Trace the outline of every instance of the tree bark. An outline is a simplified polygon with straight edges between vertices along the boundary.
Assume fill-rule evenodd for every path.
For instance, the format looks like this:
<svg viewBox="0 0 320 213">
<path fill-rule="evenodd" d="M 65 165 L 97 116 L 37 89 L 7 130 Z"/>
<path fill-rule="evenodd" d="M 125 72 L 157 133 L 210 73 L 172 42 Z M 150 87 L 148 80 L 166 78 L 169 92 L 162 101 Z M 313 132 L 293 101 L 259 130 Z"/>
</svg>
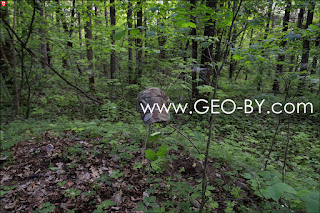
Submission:
<svg viewBox="0 0 320 213">
<path fill-rule="evenodd" d="M 210 84 L 211 68 L 210 64 L 213 60 L 214 62 L 213 55 L 213 45 L 211 42 L 210 46 L 207 47 L 202 49 L 201 62 L 201 67 L 209 69 L 208 70 L 203 76 L 199 76 L 202 78 L 201 84 L 203 85 L 206 84 Z M 215 34 L 215 28 L 213 24 L 214 21 L 210 18 L 207 22 L 204 29 L 204 36 L 213 37 Z M 207 1 L 206 5 L 211 8 L 214 9 L 216 9 L 217 2 L 216 0 L 214 1 Z M 210 73 L 209 71 L 210 69 Z"/>
<path fill-rule="evenodd" d="M 89 73 L 89 85 L 90 91 L 94 91 L 95 89 L 94 82 L 95 84 L 94 73 L 93 56 L 93 52 L 91 44 L 92 40 L 92 19 L 91 17 L 92 5 L 90 2 L 87 7 L 87 19 L 85 27 L 85 31 L 86 45 L 87 59 L 89 63 L 88 69 Z"/>
<path fill-rule="evenodd" d="M 313 59 L 311 69 L 311 74 L 316 74 L 316 72 L 318 60 L 317 54 L 318 54 L 320 53 L 316 53 Z M 315 44 L 315 48 L 318 49 L 319 49 L 320 43 L 320 36 L 319 36 L 316 41 Z"/>
<path fill-rule="evenodd" d="M 196 70 L 192 70 L 192 97 L 194 97 L 198 96 L 197 85 L 197 74 Z M 192 42 L 192 58 L 193 58 L 195 62 L 194 61 L 194 65 L 195 67 L 197 63 L 198 49 L 198 42 L 193 37 Z M 190 9 L 192 12 L 196 6 L 196 0 L 191 0 L 190 3 L 192 4 Z M 190 34 L 194 37 L 197 35 L 196 28 L 192 28 Z M 196 22 L 196 16 L 194 15 L 192 15 L 192 20 L 191 20 L 194 24 L 198 24 Z"/>
<path fill-rule="evenodd" d="M 116 68 L 116 53 L 114 49 L 111 50 L 110 61 L 110 78 L 113 79 L 115 78 Z M 110 0 L 110 16 L 111 26 L 114 27 L 115 27 L 116 23 L 115 9 L 114 0 Z M 115 41 L 113 37 L 114 33 L 115 33 L 115 29 L 113 28 L 111 37 L 111 41 L 112 45 L 115 45 Z"/>
<path fill-rule="evenodd" d="M 298 15 L 298 19 L 297 26 L 298 28 L 302 28 L 303 23 L 304 9 L 305 8 L 301 8 Z"/>
<path fill-rule="evenodd" d="M 142 74 L 142 40 L 140 37 L 136 39 L 136 49 L 137 47 L 136 56 L 136 68 L 137 72 L 136 73 L 136 77 L 135 82 L 137 82 L 137 79 L 141 78 Z M 142 4 L 142 0 L 138 0 L 137 5 L 137 25 L 136 23 L 138 30 L 139 28 L 140 34 L 139 36 L 142 36 L 142 27 L 143 21 Z"/>
<path fill-rule="evenodd" d="M 300 72 L 309 70 L 308 69 L 308 64 L 310 48 L 310 40 L 309 38 L 305 38 L 303 41 L 302 59 L 301 60 Z M 306 29 L 312 24 L 313 18 L 314 13 L 315 5 L 314 3 L 311 3 L 310 7 L 308 10 L 307 19 L 305 29 Z"/>
<path fill-rule="evenodd" d="M 271 21 L 272 10 L 273 0 L 269 0 L 268 10 L 267 17 L 267 23 L 266 23 L 264 39 L 266 40 L 268 37 L 268 33 L 270 29 L 270 19 Z M 259 68 L 259 76 L 260 74 L 258 81 L 257 91 L 260 91 L 262 86 L 263 67 L 262 66 L 263 63 L 261 61 Z M 262 55 L 264 56 L 264 51 L 262 51 Z"/>
<path fill-rule="evenodd" d="M 231 51 L 230 58 L 229 73 L 229 79 L 232 79 L 233 77 L 233 73 L 235 69 L 236 63 L 233 57 L 233 53 Z M 237 34 L 236 29 L 234 29 L 231 41 L 232 42 L 231 47 L 232 48 L 234 48 L 236 43 L 236 36 Z"/>
<path fill-rule="evenodd" d="M 278 60 L 279 64 L 277 64 L 275 77 L 273 85 L 273 90 L 275 94 L 278 93 L 279 93 L 280 89 L 279 82 L 278 77 L 279 79 L 279 75 L 281 75 L 283 71 L 283 63 L 285 59 L 285 55 L 281 53 L 278 55 L 277 62 Z M 287 0 L 287 4 L 285 9 L 285 13 L 283 19 L 283 27 L 282 32 L 286 32 L 288 30 L 288 26 L 289 22 L 291 5 L 291 0 Z M 285 47 L 287 42 L 286 40 L 282 40 L 280 43 L 280 46 L 283 50 Z"/>
<path fill-rule="evenodd" d="M 11 47 L 12 54 L 11 52 L 12 57 L 12 61 L 11 65 L 13 76 L 13 84 L 14 88 L 13 93 L 12 114 L 12 119 L 14 119 L 18 114 L 19 116 L 20 106 L 20 100 L 18 88 L 18 83 L 16 66 L 16 62 L 15 45 L 15 39 L 13 35 L 12 40 L 12 49 Z M 13 14 L 13 30 L 15 30 L 16 20 L 16 1 L 14 1 Z"/>
<path fill-rule="evenodd" d="M 46 25 L 45 20 L 45 14 L 44 9 L 45 5 L 45 0 L 41 0 L 40 3 L 39 7 L 38 7 L 41 19 L 41 24 L 39 29 L 39 33 L 41 37 L 41 41 L 40 48 L 41 58 L 44 63 L 42 63 L 42 67 L 45 71 L 46 74 L 50 73 L 49 72 L 49 70 L 47 66 L 45 65 L 49 63 L 48 60 L 48 54 L 47 50 L 48 50 L 46 39 L 46 29 L 45 29 L 42 27 Z"/>
<path fill-rule="evenodd" d="M 128 70 L 129 74 L 128 76 L 128 80 L 130 84 L 135 84 L 134 80 L 133 65 L 133 60 L 132 49 L 133 41 L 131 37 L 130 30 L 131 28 L 132 30 L 132 5 L 131 0 L 128 0 L 127 20 L 127 24 L 129 29 L 128 34 L 129 38 L 128 51 Z"/>
</svg>

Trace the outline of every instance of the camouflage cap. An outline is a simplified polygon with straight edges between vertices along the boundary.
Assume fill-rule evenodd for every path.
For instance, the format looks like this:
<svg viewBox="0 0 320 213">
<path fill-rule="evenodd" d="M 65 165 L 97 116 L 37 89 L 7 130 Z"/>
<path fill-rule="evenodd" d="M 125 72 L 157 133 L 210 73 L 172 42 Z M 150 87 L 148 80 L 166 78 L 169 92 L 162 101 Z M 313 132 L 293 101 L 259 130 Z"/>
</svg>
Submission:
<svg viewBox="0 0 320 213">
<path fill-rule="evenodd" d="M 162 105 L 168 106 L 169 102 L 169 98 L 167 94 L 165 93 L 160 89 L 156 87 L 152 88 L 149 88 L 142 91 L 138 94 L 136 106 L 137 111 L 140 113 L 141 117 L 145 124 L 152 124 L 152 123 L 168 121 L 170 120 L 170 113 L 166 112 L 167 111 L 163 108 L 162 112 L 161 113 L 156 105 L 157 103 L 161 110 Z M 149 104 L 150 108 L 152 109 L 154 105 L 154 109 L 152 113 L 151 113 L 149 107 L 147 111 L 145 107 Z M 144 111 L 143 109 L 145 109 L 145 113 Z"/>
</svg>

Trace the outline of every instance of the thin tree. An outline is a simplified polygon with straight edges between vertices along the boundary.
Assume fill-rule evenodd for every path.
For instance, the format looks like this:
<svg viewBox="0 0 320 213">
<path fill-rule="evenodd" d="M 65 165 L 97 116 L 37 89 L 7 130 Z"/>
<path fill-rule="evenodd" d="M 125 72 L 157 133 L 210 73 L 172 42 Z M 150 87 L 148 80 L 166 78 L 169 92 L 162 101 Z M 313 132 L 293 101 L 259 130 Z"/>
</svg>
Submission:
<svg viewBox="0 0 320 213">
<path fill-rule="evenodd" d="M 316 53 L 313 59 L 311 67 L 311 74 L 316 74 L 316 70 L 318 61 L 318 57 L 317 57 L 319 53 L 320 52 Z M 318 49 L 319 49 L 320 45 L 320 36 L 318 36 L 315 42 L 315 48 Z"/>
<path fill-rule="evenodd" d="M 194 63 L 195 67 L 197 63 L 198 49 L 198 43 L 195 38 L 195 37 L 197 34 L 196 28 L 192 28 L 190 33 L 192 37 L 192 54 L 191 56 L 194 60 L 195 62 Z M 192 72 L 192 97 L 196 97 L 198 95 L 197 86 L 197 73 L 195 69 L 193 69 Z M 190 1 L 191 5 L 191 9 L 190 7 L 191 12 L 194 11 L 194 10 L 196 6 L 196 0 L 192 0 Z M 196 16 L 193 14 L 191 18 L 191 20 L 195 25 L 196 23 Z"/>
<path fill-rule="evenodd" d="M 128 51 L 128 66 L 129 78 L 128 76 L 129 83 L 134 84 L 137 82 L 134 82 L 133 64 L 133 58 L 132 49 L 133 41 L 131 37 L 130 30 L 131 28 L 132 30 L 132 5 L 131 0 L 128 0 L 127 18 L 127 24 L 129 29 L 128 34 L 129 38 Z"/>
<path fill-rule="evenodd" d="M 138 0 L 137 3 L 137 12 L 136 17 L 137 15 L 136 25 L 139 30 L 140 31 L 139 36 L 136 40 L 136 77 L 135 81 L 136 83 L 138 78 L 139 79 L 142 75 L 142 38 L 141 40 L 142 32 L 143 17 L 142 8 L 142 0 Z"/>
<path fill-rule="evenodd" d="M 16 63 L 15 44 L 15 39 L 16 38 L 12 37 L 12 43 L 11 50 L 12 60 L 11 65 L 13 77 L 13 88 L 14 86 L 13 94 L 12 113 L 12 119 L 14 119 L 18 114 L 19 116 L 20 106 L 20 100 L 18 88 L 18 80 L 16 67 Z M 13 21 L 12 19 L 13 25 L 13 30 L 15 29 L 16 21 L 16 1 L 14 1 L 13 14 Z"/>
<path fill-rule="evenodd" d="M 213 43 L 211 43 L 208 47 L 204 47 L 202 50 L 201 59 L 201 67 L 206 68 L 211 71 L 210 64 L 213 53 Z M 215 33 L 214 21 L 210 18 L 206 23 L 204 29 L 204 36 L 211 37 L 212 37 L 216 34 Z M 210 84 L 210 77 L 212 72 L 207 71 L 204 75 L 200 76 L 202 79 L 202 84 Z M 207 1 L 206 6 L 213 9 L 214 10 L 216 9 L 217 1 L 217 0 L 213 1 Z M 208 14 L 207 14 L 208 16 L 210 15 Z"/>
<path fill-rule="evenodd" d="M 92 20 L 91 15 L 92 9 L 92 5 L 90 2 L 87 6 L 87 19 L 85 27 L 86 48 L 87 55 L 87 59 L 89 63 L 88 67 L 89 75 L 89 85 L 90 91 L 94 91 L 95 90 L 94 85 L 95 81 L 94 74 L 93 57 L 92 40 Z"/>
<path fill-rule="evenodd" d="M 265 41 L 268 37 L 268 33 L 270 29 L 270 23 L 272 12 L 272 10 L 273 0 L 268 0 L 268 7 L 267 18 L 265 30 L 264 39 Z M 262 61 L 259 67 L 259 74 L 260 76 L 258 82 L 257 91 L 260 91 L 262 86 L 262 78 L 263 72 Z M 264 51 L 262 51 L 262 55 L 264 56 Z"/>
<path fill-rule="evenodd" d="M 309 54 L 310 50 L 310 38 L 306 37 L 305 37 L 303 41 L 302 57 L 300 67 L 300 72 L 307 71 L 308 69 Z M 309 6 L 305 28 L 306 29 L 312 24 L 313 20 L 315 5 L 313 0 Z"/>
<path fill-rule="evenodd" d="M 40 28 L 39 29 L 39 33 L 41 38 L 40 51 L 42 59 L 43 62 L 44 60 L 44 63 L 42 63 L 42 68 L 46 71 L 44 72 L 48 74 L 49 70 L 47 66 L 44 64 L 48 64 L 48 54 L 47 50 L 48 50 L 47 46 L 46 35 L 46 29 L 43 27 L 46 26 L 45 19 L 45 14 L 44 10 L 45 6 L 45 0 L 41 0 L 40 3 L 40 5 L 38 5 L 38 9 L 40 14 L 41 20 Z"/>
<path fill-rule="evenodd" d="M 116 13 L 115 9 L 114 0 L 110 0 L 110 16 L 111 26 L 113 27 L 111 37 L 111 42 L 113 46 L 115 45 L 115 41 L 113 37 L 114 33 L 115 33 L 115 29 L 114 28 L 116 24 Z M 116 53 L 114 49 L 115 48 L 112 48 L 110 58 L 110 78 L 113 79 L 115 78 L 116 68 Z"/>
<path fill-rule="evenodd" d="M 277 64 L 275 77 L 273 85 L 273 89 L 274 93 L 279 93 L 280 89 L 278 77 L 282 74 L 283 70 L 283 63 L 285 59 L 285 54 L 281 53 L 279 53 L 277 58 L 278 64 Z M 282 32 L 286 32 L 288 30 L 288 26 L 290 17 L 291 1 L 292 0 L 286 0 L 285 15 L 284 13 L 283 22 L 283 27 Z M 283 39 L 280 43 L 280 47 L 283 49 L 285 48 L 287 41 Z"/>
</svg>

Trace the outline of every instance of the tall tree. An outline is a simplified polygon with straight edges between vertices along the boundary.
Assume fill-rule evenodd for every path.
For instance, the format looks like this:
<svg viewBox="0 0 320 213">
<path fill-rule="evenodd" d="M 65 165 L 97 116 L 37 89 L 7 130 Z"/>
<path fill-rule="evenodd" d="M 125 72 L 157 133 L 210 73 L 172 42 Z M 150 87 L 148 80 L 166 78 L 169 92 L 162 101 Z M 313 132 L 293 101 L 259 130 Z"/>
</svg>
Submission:
<svg viewBox="0 0 320 213">
<path fill-rule="evenodd" d="M 266 40 L 268 37 L 268 33 L 270 29 L 270 23 L 272 12 L 273 0 L 268 0 L 268 8 L 266 24 L 265 29 L 264 39 Z M 262 63 L 263 65 L 262 61 L 259 67 L 259 76 L 260 74 L 258 81 L 257 91 L 260 91 L 262 86 L 262 80 L 263 70 Z M 264 51 L 262 51 L 262 55 L 264 56 Z"/>
<path fill-rule="evenodd" d="M 201 61 L 201 65 L 203 68 L 207 68 L 208 70 L 204 75 L 200 76 L 202 79 L 204 84 L 210 84 L 210 77 L 212 72 L 210 71 L 212 66 L 210 66 L 210 63 L 213 62 L 214 58 L 213 57 L 213 43 L 212 43 L 208 46 L 203 48 L 202 50 Z M 204 36 L 211 37 L 213 37 L 215 34 L 215 30 L 214 23 L 213 19 L 210 18 L 206 23 L 204 29 Z M 207 1 L 206 6 L 210 8 L 216 10 L 217 0 L 214 1 Z"/>
<path fill-rule="evenodd" d="M 298 28 L 302 28 L 303 23 L 304 11 L 305 9 L 304 8 L 300 8 L 298 16 L 297 26 Z"/>
<path fill-rule="evenodd" d="M 94 91 L 95 89 L 94 85 L 95 81 L 94 74 L 93 55 L 92 42 L 92 14 L 91 16 L 92 10 L 92 4 L 90 3 L 88 3 L 87 8 L 87 19 L 85 27 L 86 48 L 87 55 L 87 59 L 89 63 L 88 67 L 89 79 L 89 85 L 90 91 Z"/>
<path fill-rule="evenodd" d="M 274 93 L 278 93 L 280 90 L 279 82 L 278 78 L 280 74 L 281 75 L 283 71 L 283 63 L 285 59 L 285 54 L 283 53 L 279 53 L 278 56 L 277 60 L 278 62 L 276 69 L 275 80 L 274 78 L 273 89 Z M 288 26 L 290 17 L 291 1 L 292 0 L 286 0 L 285 15 L 284 13 L 283 22 L 283 27 L 282 32 L 286 32 L 288 30 Z M 280 47 L 281 47 L 283 51 L 285 47 L 287 42 L 286 40 L 282 39 L 280 43 Z"/>
<path fill-rule="evenodd" d="M 45 0 L 41 0 L 40 3 L 40 5 L 38 5 L 38 9 L 40 14 L 41 22 L 39 30 L 39 33 L 41 37 L 40 52 L 41 53 L 42 67 L 48 75 L 49 70 L 46 64 L 48 64 L 49 63 L 48 58 L 48 54 L 47 50 L 48 50 L 46 38 L 46 30 L 44 26 L 46 26 L 45 19 L 45 10 L 44 12 L 45 4 Z"/>
<path fill-rule="evenodd" d="M 142 6 L 142 0 L 138 0 L 137 3 L 137 15 L 136 13 L 137 18 L 136 25 L 139 30 L 140 31 L 139 36 L 136 40 L 136 71 L 136 77 L 135 82 L 137 82 L 137 79 L 141 77 L 142 75 L 142 38 L 141 40 L 142 32 L 143 17 Z"/>
<path fill-rule="evenodd" d="M 297 27 L 301 29 L 302 29 L 303 25 L 304 18 L 304 14 L 305 10 L 303 6 L 302 9 L 301 7 L 298 14 Z M 291 53 L 290 58 L 289 72 L 293 72 L 295 60 L 297 58 L 294 53 Z"/>
<path fill-rule="evenodd" d="M 128 51 L 128 68 L 129 76 L 128 74 L 129 83 L 131 83 L 133 84 L 137 82 L 133 82 L 134 78 L 133 67 L 133 62 L 132 47 L 133 43 L 130 32 L 130 29 L 132 29 L 132 5 L 131 0 L 128 0 L 127 18 L 127 23 L 129 30 L 128 34 L 129 38 Z"/>
<path fill-rule="evenodd" d="M 13 94 L 12 113 L 12 119 L 14 119 L 18 114 L 19 116 L 20 106 L 20 101 L 18 85 L 18 81 L 16 63 L 17 62 L 16 58 L 15 47 L 16 49 L 15 42 L 15 38 L 16 37 L 12 36 L 12 44 L 11 48 L 12 54 L 11 52 L 12 57 L 12 61 L 11 66 L 13 77 Z M 12 27 L 14 31 L 15 30 L 16 22 L 16 1 L 14 1 L 13 14 L 13 21 L 12 19 L 13 25 Z"/>
<path fill-rule="evenodd" d="M 233 78 L 233 74 L 236 64 L 236 63 L 233 57 L 233 53 L 231 51 L 230 57 L 229 72 L 229 79 L 232 79 Z M 236 43 L 237 34 L 236 29 L 234 29 L 233 34 L 231 38 L 231 48 L 235 48 L 234 47 Z"/>
<path fill-rule="evenodd" d="M 114 28 L 116 24 L 116 14 L 114 0 L 110 0 L 110 16 L 111 26 L 113 27 L 112 31 L 111 40 L 112 45 L 115 45 L 115 41 L 113 37 L 113 36 L 115 32 L 115 28 Z M 111 51 L 110 60 L 110 78 L 113 79 L 115 78 L 116 68 L 116 53 L 114 47 Z"/>
<path fill-rule="evenodd" d="M 194 61 L 195 67 L 197 63 L 198 51 L 198 43 L 195 38 L 197 34 L 196 28 L 192 28 L 190 33 L 193 38 L 192 39 L 192 53 L 191 57 L 193 58 L 195 62 Z M 197 88 L 197 74 L 196 69 L 193 69 L 192 72 L 192 97 L 196 97 L 198 95 Z M 196 0 L 191 0 L 190 2 L 191 4 L 191 8 L 189 9 L 193 12 L 196 6 Z M 198 24 L 196 22 L 196 16 L 193 14 L 191 18 L 191 20 L 194 24 Z"/>
<path fill-rule="evenodd" d="M 161 25 L 162 27 L 160 35 L 158 37 L 158 42 L 160 50 L 159 58 L 160 60 L 164 60 L 166 57 L 166 52 L 164 47 L 167 41 L 167 38 L 166 38 L 163 26 L 165 22 L 167 13 L 167 9 L 166 7 L 168 3 L 168 0 L 164 0 L 164 7 L 163 7 L 158 10 L 158 14 L 159 18 L 158 21 L 158 25 Z"/>
<path fill-rule="evenodd" d="M 68 28 L 66 20 L 64 17 L 63 11 L 60 0 L 56 0 L 57 5 L 56 16 L 56 21 L 59 27 L 62 21 L 62 26 L 65 32 L 68 32 Z M 69 69 L 69 67 L 67 57 L 67 53 L 68 52 L 64 51 L 62 53 L 62 65 L 65 69 Z"/>
<path fill-rule="evenodd" d="M 307 36 L 306 38 L 304 38 L 303 42 L 302 57 L 301 61 L 300 72 L 309 70 L 308 69 L 308 64 L 310 48 L 310 40 Z M 315 5 L 315 4 L 312 0 L 309 6 L 305 28 L 306 29 L 312 24 L 313 20 Z"/>
<path fill-rule="evenodd" d="M 311 74 L 316 74 L 316 70 L 318 61 L 318 56 L 319 52 L 317 53 L 316 53 L 313 59 L 311 69 Z M 320 37 L 319 35 L 315 42 L 315 48 L 318 49 L 319 49 L 320 45 Z"/>
</svg>

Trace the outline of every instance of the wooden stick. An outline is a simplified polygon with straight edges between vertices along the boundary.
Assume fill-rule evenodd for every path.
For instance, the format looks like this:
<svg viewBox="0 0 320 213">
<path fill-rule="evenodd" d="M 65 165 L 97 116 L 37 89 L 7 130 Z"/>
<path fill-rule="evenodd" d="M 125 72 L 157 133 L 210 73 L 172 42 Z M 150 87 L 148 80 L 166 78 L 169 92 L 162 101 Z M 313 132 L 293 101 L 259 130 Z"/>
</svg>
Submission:
<svg viewBox="0 0 320 213">
<path fill-rule="evenodd" d="M 150 136 L 151 130 L 151 125 L 153 124 L 149 124 L 148 127 L 148 131 L 147 135 L 143 149 L 143 153 L 146 148 L 147 142 Z"/>
</svg>

